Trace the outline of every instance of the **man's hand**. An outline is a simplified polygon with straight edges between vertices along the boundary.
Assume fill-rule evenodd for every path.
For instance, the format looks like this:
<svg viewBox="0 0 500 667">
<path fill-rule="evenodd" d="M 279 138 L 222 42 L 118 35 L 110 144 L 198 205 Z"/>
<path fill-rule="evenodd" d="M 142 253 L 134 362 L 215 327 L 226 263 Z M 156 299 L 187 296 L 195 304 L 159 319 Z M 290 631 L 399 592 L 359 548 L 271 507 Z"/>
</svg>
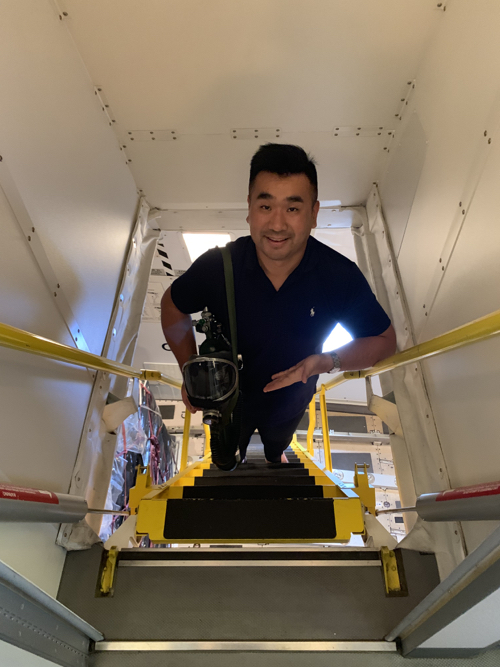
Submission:
<svg viewBox="0 0 500 667">
<path fill-rule="evenodd" d="M 278 373 L 272 376 L 273 381 L 266 385 L 263 391 L 267 393 L 290 385 L 300 381 L 306 383 L 309 377 L 327 372 L 333 368 L 333 362 L 331 356 L 327 354 L 315 354 L 308 357 L 289 369 Z"/>
<path fill-rule="evenodd" d="M 379 361 L 385 359 L 396 351 L 396 334 L 391 324 L 381 335 L 356 339 L 336 350 L 340 359 L 342 371 L 351 371 L 369 368 Z M 329 353 L 310 355 L 294 367 L 271 376 L 273 381 L 264 387 L 264 392 L 268 392 L 285 387 L 300 381 L 306 383 L 308 378 L 314 375 L 329 372 L 333 367 L 333 361 Z"/>
<path fill-rule="evenodd" d="M 196 413 L 199 409 L 194 407 L 190 404 L 185 386 L 184 382 L 183 381 L 181 392 L 182 400 L 186 407 L 192 414 Z"/>
</svg>

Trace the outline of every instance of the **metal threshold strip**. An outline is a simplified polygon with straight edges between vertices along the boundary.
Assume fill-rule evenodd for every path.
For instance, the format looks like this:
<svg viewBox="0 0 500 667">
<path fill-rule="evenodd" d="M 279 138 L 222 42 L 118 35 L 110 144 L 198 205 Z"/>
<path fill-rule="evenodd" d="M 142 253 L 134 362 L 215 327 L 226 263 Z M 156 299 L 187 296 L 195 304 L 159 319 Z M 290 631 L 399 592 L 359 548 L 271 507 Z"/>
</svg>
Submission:
<svg viewBox="0 0 500 667">
<path fill-rule="evenodd" d="M 119 567 L 232 567 L 381 567 L 383 563 L 379 560 L 361 560 L 357 561 L 351 560 L 300 560 L 295 561 L 287 560 L 272 560 L 270 561 L 260 560 L 173 560 L 169 561 L 153 560 L 124 560 L 119 562 Z"/>
<path fill-rule="evenodd" d="M 245 641 L 107 641 L 95 643 L 95 652 L 195 652 L 199 651 L 208 652 L 220 652 L 225 651 L 244 652 L 373 652 L 396 653 L 397 649 L 396 642 L 378 641 Z"/>
</svg>

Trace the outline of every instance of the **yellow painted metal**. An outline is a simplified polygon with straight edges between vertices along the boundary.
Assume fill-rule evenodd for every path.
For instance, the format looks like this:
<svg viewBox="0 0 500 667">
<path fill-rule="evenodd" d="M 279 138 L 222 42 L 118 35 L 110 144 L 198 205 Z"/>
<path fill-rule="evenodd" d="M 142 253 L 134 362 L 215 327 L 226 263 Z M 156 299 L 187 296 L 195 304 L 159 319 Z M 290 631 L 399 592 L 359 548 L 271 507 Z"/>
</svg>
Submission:
<svg viewBox="0 0 500 667">
<path fill-rule="evenodd" d="M 354 486 L 353 490 L 359 497 L 368 511 L 374 516 L 376 516 L 376 511 L 375 507 L 376 503 L 375 493 L 375 489 L 369 486 L 368 477 L 368 467 L 366 463 L 361 466 L 359 464 L 355 464 L 354 479 Z M 359 472 L 361 467 L 363 468 L 363 473 Z"/>
<path fill-rule="evenodd" d="M 210 444 L 210 427 L 206 424 L 204 424 L 205 442 L 204 456 L 208 456 L 209 455 L 211 451 Z"/>
<path fill-rule="evenodd" d="M 27 352 L 48 358 L 99 371 L 106 372 L 130 378 L 135 378 L 144 380 L 151 379 L 181 389 L 181 383 L 156 371 L 140 371 L 124 364 L 87 352 L 51 340 L 5 324 L 0 323 L 0 346 Z"/>
<path fill-rule="evenodd" d="M 160 543 L 165 541 L 163 537 L 168 500 L 155 498 L 151 500 L 142 499 L 139 506 L 136 530 L 137 535 L 149 535 L 150 540 Z"/>
<path fill-rule="evenodd" d="M 396 556 L 394 552 L 387 547 L 382 547 L 380 552 L 384 575 L 386 595 L 389 595 L 400 592 L 402 587 L 397 564 Z"/>
<path fill-rule="evenodd" d="M 179 543 L 241 543 L 252 544 L 265 542 L 270 543 L 315 543 L 319 542 L 344 543 L 349 541 L 352 533 L 359 534 L 364 532 L 363 510 L 361 502 L 358 498 L 332 498 L 333 509 L 335 518 L 336 535 L 329 538 L 291 539 L 278 538 L 274 539 L 264 538 L 245 539 L 240 538 L 230 539 L 215 539 L 211 538 L 201 539 L 181 539 L 177 538 L 165 539 L 164 534 L 165 519 L 168 508 L 168 499 L 142 500 L 139 508 L 136 531 L 139 536 L 148 535 L 151 541 L 158 544 Z"/>
<path fill-rule="evenodd" d="M 357 498 L 339 498 L 334 501 L 334 507 L 336 530 L 337 533 L 335 541 L 340 542 L 348 542 L 351 538 L 351 534 L 363 534 L 365 530 L 363 511 L 361 501 Z"/>
<path fill-rule="evenodd" d="M 142 498 L 152 490 L 152 483 L 149 466 L 145 469 L 143 468 L 138 470 L 135 486 L 130 489 L 129 494 L 129 507 L 131 514 L 137 514 L 137 509 Z"/>
<path fill-rule="evenodd" d="M 487 339 L 500 333 L 500 309 L 492 313 L 404 351 L 394 355 L 376 364 L 367 370 L 341 373 L 325 385 L 326 390 L 339 385 L 350 379 L 367 377 L 391 370 L 400 366 L 415 362 Z"/>
<path fill-rule="evenodd" d="M 104 595 L 108 595 L 112 592 L 116 570 L 118 554 L 118 550 L 116 546 L 112 546 L 106 557 L 106 562 L 101 575 L 100 586 L 100 592 Z"/>
<path fill-rule="evenodd" d="M 191 419 L 191 412 L 186 408 L 185 412 L 184 423 L 183 435 L 181 456 L 181 460 L 179 469 L 181 473 L 186 469 L 188 456 L 189 438 Z"/>
<path fill-rule="evenodd" d="M 346 494 L 342 490 L 328 475 L 325 471 L 326 469 L 322 470 L 314 460 L 312 456 L 307 452 L 301 444 L 297 442 L 296 445 L 292 445 L 292 447 L 299 458 L 301 462 L 306 462 L 312 463 L 314 467 L 309 469 L 309 475 L 315 477 L 315 486 L 335 486 L 338 490 L 338 497 L 346 497 Z"/>
<path fill-rule="evenodd" d="M 316 399 L 314 395 L 308 407 L 309 417 L 309 423 L 307 435 L 307 451 L 312 457 L 314 454 L 313 436 L 316 423 Z"/>
<path fill-rule="evenodd" d="M 323 441 L 325 460 L 325 469 L 332 473 L 331 448 L 329 434 L 329 428 L 327 415 L 327 411 L 325 389 L 325 385 L 322 385 L 320 392 L 320 406 L 322 425 Z"/>
</svg>

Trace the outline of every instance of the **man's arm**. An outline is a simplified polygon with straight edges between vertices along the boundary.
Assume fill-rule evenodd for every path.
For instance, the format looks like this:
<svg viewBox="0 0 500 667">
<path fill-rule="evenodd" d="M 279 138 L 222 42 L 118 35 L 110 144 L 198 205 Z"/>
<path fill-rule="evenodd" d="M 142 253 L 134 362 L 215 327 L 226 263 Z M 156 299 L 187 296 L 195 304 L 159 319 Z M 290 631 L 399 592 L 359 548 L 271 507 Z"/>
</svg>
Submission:
<svg viewBox="0 0 500 667">
<path fill-rule="evenodd" d="M 341 361 L 341 371 L 349 371 L 365 369 L 395 353 L 396 349 L 396 336 L 392 324 L 381 335 L 355 339 L 335 351 Z M 295 366 L 272 376 L 272 381 L 264 388 L 264 392 L 268 392 L 285 387 L 300 381 L 304 383 L 313 375 L 329 372 L 333 367 L 333 362 L 331 356 L 325 353 L 309 356 Z"/>
<path fill-rule="evenodd" d="M 172 300 L 169 287 L 162 297 L 161 304 L 161 321 L 162 327 L 166 340 L 178 363 L 181 369 L 183 366 L 193 354 L 197 354 L 197 349 L 193 329 L 191 316 L 178 310 Z M 193 413 L 197 411 L 189 402 L 185 388 L 183 383 L 182 392 L 182 399 L 188 409 Z"/>
</svg>

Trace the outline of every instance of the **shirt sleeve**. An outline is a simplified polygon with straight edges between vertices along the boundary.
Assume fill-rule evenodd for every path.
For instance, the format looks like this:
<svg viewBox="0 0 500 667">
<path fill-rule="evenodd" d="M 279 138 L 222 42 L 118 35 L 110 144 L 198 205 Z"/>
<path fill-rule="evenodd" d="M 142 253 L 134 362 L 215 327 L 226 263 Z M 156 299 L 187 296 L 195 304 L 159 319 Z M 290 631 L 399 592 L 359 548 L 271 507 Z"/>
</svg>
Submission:
<svg viewBox="0 0 500 667">
<path fill-rule="evenodd" d="M 220 286 L 221 275 L 223 280 L 223 266 L 221 253 L 219 249 L 212 249 L 197 258 L 188 270 L 171 284 L 171 297 L 174 304 L 180 311 L 186 314 L 201 312 L 205 306 L 212 302 Z"/>
<path fill-rule="evenodd" d="M 354 263 L 346 287 L 346 297 L 342 314 L 339 320 L 342 326 L 355 338 L 377 336 L 384 332 L 390 326 L 391 321 L 377 300 L 364 276 L 358 267 Z"/>
</svg>

